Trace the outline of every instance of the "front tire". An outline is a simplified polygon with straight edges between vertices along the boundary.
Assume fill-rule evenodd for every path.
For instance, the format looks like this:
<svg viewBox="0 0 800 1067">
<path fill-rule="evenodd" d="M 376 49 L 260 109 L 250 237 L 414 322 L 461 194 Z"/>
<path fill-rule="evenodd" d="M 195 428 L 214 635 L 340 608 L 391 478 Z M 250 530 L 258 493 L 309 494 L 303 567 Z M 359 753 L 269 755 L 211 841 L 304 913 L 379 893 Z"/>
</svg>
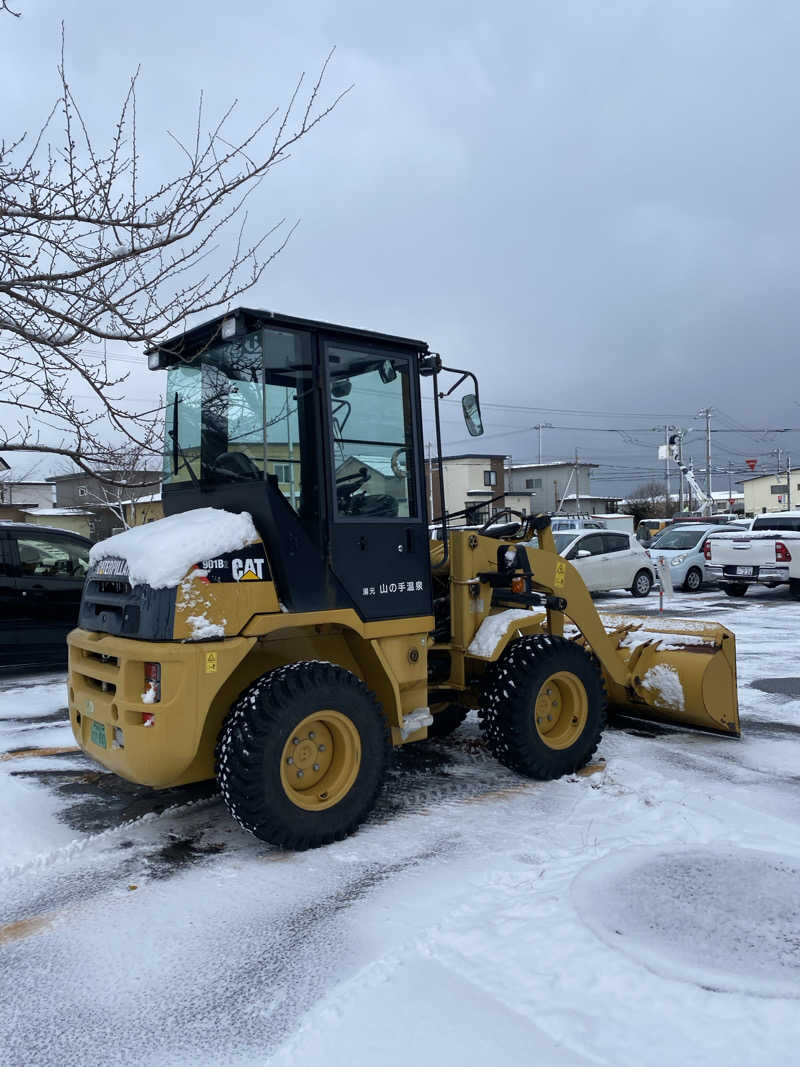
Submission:
<svg viewBox="0 0 800 1067">
<path fill-rule="evenodd" d="M 725 594 L 730 597 L 744 597 L 748 588 L 748 583 L 725 583 L 723 587 Z"/>
<path fill-rule="evenodd" d="M 216 755 L 216 774 L 228 810 L 244 828 L 262 840 L 278 846 L 299 850 L 324 845 L 351 834 L 370 813 L 381 787 L 390 750 L 389 731 L 376 698 L 354 674 L 329 663 L 303 662 L 270 671 L 243 693 L 231 709 L 220 734 Z"/>
<path fill-rule="evenodd" d="M 650 573 L 642 568 L 636 575 L 630 589 L 632 596 L 639 598 L 649 595 L 653 583 Z"/>
<path fill-rule="evenodd" d="M 490 751 L 504 765 L 525 776 L 542 780 L 554 779 L 576 771 L 590 760 L 599 743 L 606 720 L 606 695 L 601 673 L 593 657 L 579 646 L 559 637 L 537 635 L 517 639 L 508 648 L 492 673 L 479 714 L 482 730 Z"/>
<path fill-rule="evenodd" d="M 702 574 L 698 568 L 692 566 L 687 573 L 682 586 L 683 590 L 692 593 L 698 592 L 702 584 Z"/>
<path fill-rule="evenodd" d="M 800 580 L 796 579 L 790 579 L 789 583 L 790 589 L 790 597 L 793 599 L 800 600 Z"/>
</svg>

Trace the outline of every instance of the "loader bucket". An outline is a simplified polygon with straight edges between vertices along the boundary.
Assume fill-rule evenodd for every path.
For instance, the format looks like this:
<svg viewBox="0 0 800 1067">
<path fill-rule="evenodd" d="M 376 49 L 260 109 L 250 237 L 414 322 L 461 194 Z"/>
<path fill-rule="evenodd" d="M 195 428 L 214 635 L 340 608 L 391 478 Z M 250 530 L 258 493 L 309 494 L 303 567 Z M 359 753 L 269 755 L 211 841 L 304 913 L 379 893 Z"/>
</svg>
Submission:
<svg viewBox="0 0 800 1067">
<path fill-rule="evenodd" d="M 696 727 L 731 736 L 740 736 L 736 679 L 735 640 L 733 633 L 717 623 L 670 620 L 649 621 L 640 618 L 602 613 L 601 620 L 608 635 L 616 645 L 618 655 L 626 665 L 628 674 L 627 685 L 615 681 L 604 668 L 610 706 L 638 718 Z"/>
</svg>

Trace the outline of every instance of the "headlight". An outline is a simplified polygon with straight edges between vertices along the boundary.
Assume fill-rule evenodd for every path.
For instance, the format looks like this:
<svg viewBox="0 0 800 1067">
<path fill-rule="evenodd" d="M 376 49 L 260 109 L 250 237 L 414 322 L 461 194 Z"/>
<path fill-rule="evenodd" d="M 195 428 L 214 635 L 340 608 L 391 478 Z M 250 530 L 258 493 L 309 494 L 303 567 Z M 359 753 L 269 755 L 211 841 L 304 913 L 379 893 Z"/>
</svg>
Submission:
<svg viewBox="0 0 800 1067">
<path fill-rule="evenodd" d="M 685 561 L 686 557 L 685 555 L 680 555 L 673 558 L 670 562 L 670 566 L 677 566 L 681 564 Z"/>
</svg>

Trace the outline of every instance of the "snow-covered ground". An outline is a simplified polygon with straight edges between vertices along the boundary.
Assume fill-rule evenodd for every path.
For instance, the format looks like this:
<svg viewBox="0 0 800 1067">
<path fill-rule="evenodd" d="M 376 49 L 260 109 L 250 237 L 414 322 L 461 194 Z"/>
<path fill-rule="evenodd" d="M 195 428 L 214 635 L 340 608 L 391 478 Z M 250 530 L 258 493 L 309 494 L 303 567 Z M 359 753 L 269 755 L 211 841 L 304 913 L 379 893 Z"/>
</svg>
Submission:
<svg viewBox="0 0 800 1067">
<path fill-rule="evenodd" d="M 669 615 L 722 621 L 737 633 L 743 740 L 632 726 L 607 731 L 591 773 L 545 785 L 522 780 L 495 764 L 481 746 L 474 716 L 453 737 L 400 751 L 376 813 L 358 834 L 336 846 L 301 854 L 281 853 L 241 832 L 207 785 L 159 794 L 121 782 L 72 751 L 62 676 L 0 682 L 0 883 L 0 1064 L 126 1064 L 495 1065 L 767 1065 L 797 1063 L 800 1038 L 800 606 L 779 589 L 734 601 L 713 592 L 674 598 Z M 603 596 L 601 609 L 653 612 L 657 601 Z"/>
</svg>

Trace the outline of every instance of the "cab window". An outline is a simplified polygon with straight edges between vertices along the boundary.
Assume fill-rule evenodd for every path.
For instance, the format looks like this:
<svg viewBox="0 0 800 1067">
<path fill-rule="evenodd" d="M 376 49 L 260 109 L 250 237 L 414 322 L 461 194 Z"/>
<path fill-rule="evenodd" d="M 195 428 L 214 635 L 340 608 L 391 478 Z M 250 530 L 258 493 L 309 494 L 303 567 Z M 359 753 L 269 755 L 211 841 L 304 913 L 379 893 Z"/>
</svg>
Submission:
<svg viewBox="0 0 800 1067">
<path fill-rule="evenodd" d="M 333 466 L 335 474 L 335 507 L 339 517 L 408 518 L 419 515 L 415 469 L 411 383 L 407 358 L 366 352 L 356 348 L 332 344 L 327 347 L 330 388 L 329 409 L 333 432 Z"/>
</svg>

